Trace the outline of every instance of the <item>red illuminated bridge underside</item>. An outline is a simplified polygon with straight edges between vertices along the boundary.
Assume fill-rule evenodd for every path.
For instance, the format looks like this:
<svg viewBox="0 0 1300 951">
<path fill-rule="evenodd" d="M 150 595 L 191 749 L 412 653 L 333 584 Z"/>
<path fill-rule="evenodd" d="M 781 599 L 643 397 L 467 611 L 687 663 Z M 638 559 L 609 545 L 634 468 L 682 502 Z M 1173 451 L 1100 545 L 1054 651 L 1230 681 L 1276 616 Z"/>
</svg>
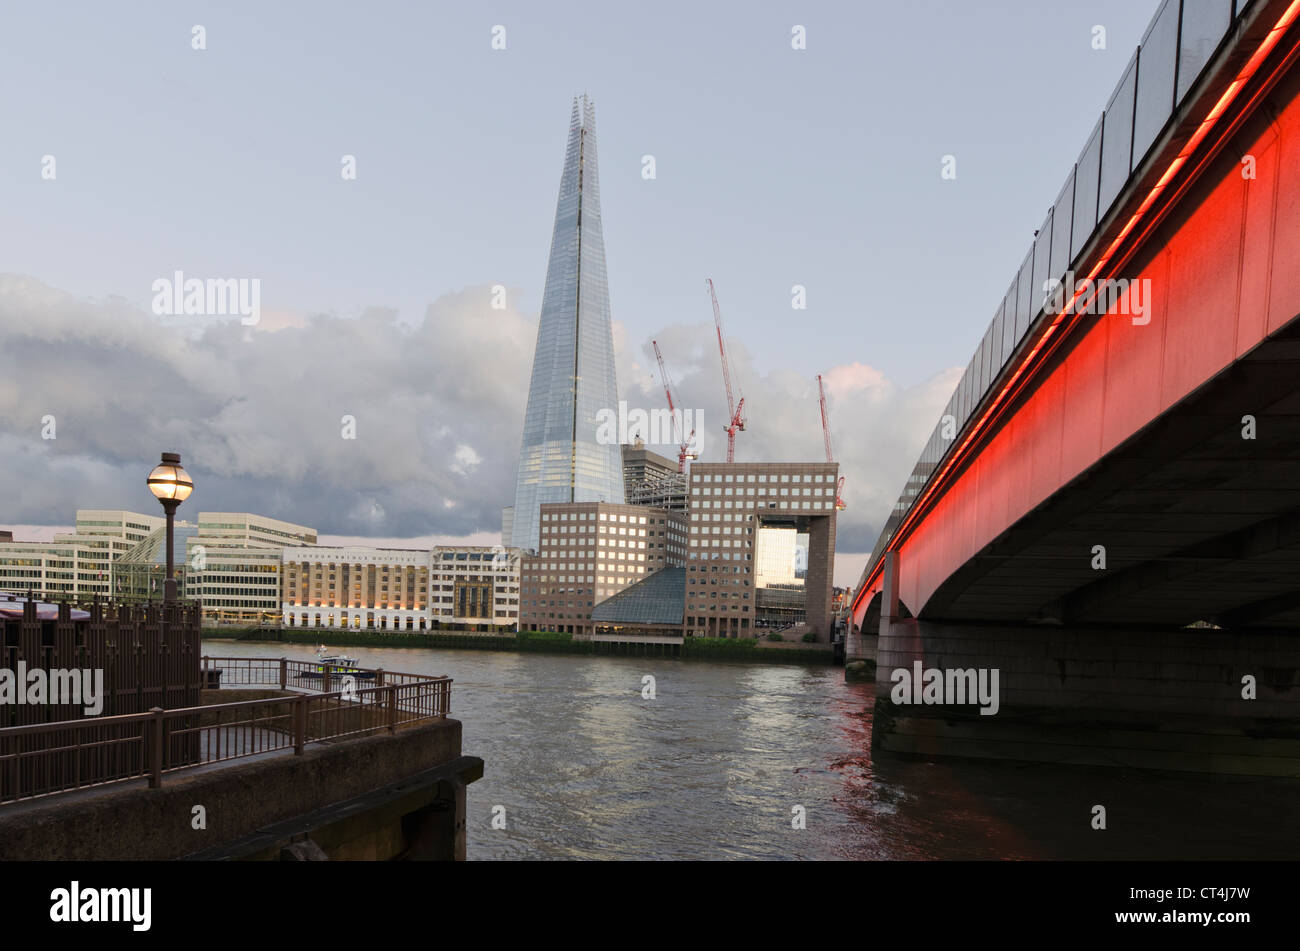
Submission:
<svg viewBox="0 0 1300 951">
<path fill-rule="evenodd" d="M 1153 229 L 1144 221 L 1126 228 L 1110 250 L 1126 259 L 1121 277 L 1150 282 L 1149 323 L 1119 313 L 1058 320 L 1036 358 L 946 476 L 892 540 L 899 564 L 899 597 L 906 610 L 922 618 L 1184 625 L 1201 619 L 1240 628 L 1300 625 L 1300 296 L 1300 68 L 1274 66 L 1275 85 L 1251 99 L 1249 88 L 1221 115 L 1239 124 L 1224 131 L 1207 120 L 1187 153 L 1233 132 Z M 875 569 L 854 599 L 854 624 L 860 626 L 879 602 L 884 573 Z M 1202 157 L 1183 155 L 1159 181 L 1171 191 Z M 1244 176 L 1242 157 L 1253 156 L 1255 178 Z M 1105 571 L 1095 569 L 1097 545 L 1105 549 Z"/>
</svg>

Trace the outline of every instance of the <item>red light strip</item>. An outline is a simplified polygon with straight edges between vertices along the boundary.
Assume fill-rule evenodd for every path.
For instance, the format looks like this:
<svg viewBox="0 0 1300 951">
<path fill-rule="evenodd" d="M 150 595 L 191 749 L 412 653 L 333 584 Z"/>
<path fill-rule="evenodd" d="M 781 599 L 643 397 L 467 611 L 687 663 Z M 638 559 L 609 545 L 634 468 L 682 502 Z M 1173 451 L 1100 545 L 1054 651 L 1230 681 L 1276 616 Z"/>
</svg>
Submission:
<svg viewBox="0 0 1300 951">
<path fill-rule="evenodd" d="M 1109 262 L 1128 235 L 1133 231 L 1173 178 L 1200 145 L 1246 84 L 1300 14 L 1300 0 L 1293 0 L 1175 158 L 1083 281 L 1078 285 L 1071 299 L 1043 332 L 1012 375 L 938 474 L 930 479 L 922 493 L 909 508 L 908 513 L 892 537 L 886 551 L 892 550 L 919 517 L 919 511 L 948 473 L 959 461 L 972 441 L 981 434 L 986 424 L 1017 381 L 1034 361 L 1048 339 L 1058 328 L 1084 292 L 1083 288 L 1092 288 L 1094 279 Z M 850 611 L 855 614 L 862 598 L 883 570 L 883 556 L 860 589 Z"/>
</svg>

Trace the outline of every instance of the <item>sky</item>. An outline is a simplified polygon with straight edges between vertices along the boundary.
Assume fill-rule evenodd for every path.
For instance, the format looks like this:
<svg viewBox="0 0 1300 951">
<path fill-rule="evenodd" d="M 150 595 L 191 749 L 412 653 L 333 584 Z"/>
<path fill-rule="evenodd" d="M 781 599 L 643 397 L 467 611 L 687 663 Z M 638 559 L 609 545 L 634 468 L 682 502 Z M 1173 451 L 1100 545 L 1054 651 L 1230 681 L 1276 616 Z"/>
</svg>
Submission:
<svg viewBox="0 0 1300 951">
<path fill-rule="evenodd" d="M 0 524 L 27 538 L 72 523 L 75 508 L 154 508 L 143 479 L 161 449 L 180 451 L 198 486 L 186 510 L 249 510 L 314 527 L 326 538 L 416 546 L 454 540 L 493 544 L 510 501 L 571 99 L 586 91 L 596 103 L 603 221 L 621 395 L 631 406 L 658 407 L 663 398 L 649 341 L 660 341 L 681 404 L 705 416 L 704 459 L 725 451 L 725 401 L 705 277 L 715 280 L 749 427 L 737 437 L 737 460 L 813 461 L 824 457 L 815 376 L 827 379 L 833 444 L 849 506 L 839 517 L 836 583 L 853 584 L 890 507 L 1157 6 L 1156 0 L 915 0 L 905 3 L 365 3 L 6 4 L 0 16 Z M 153 313 L 154 282 L 180 271 L 190 277 L 259 279 L 260 321 Z M 353 417 L 356 439 L 342 439 L 343 416 Z M 955 158 L 956 178 L 941 176 L 945 155 Z"/>
</svg>

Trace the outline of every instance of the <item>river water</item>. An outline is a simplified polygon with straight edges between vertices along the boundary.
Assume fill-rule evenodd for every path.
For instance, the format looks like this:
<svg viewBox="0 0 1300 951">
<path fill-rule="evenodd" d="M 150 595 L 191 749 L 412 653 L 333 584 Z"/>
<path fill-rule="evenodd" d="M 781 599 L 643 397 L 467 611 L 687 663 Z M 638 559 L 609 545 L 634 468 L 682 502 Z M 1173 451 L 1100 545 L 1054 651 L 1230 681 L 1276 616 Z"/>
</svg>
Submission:
<svg viewBox="0 0 1300 951">
<path fill-rule="evenodd" d="M 906 760 L 870 751 L 872 687 L 844 683 L 842 667 L 478 651 L 354 647 L 340 650 L 369 667 L 452 676 L 452 715 L 463 722 L 463 752 L 485 760 L 485 777 L 468 788 L 467 846 L 469 859 L 690 859 L 1297 858 L 1300 846 L 1300 779 L 1227 778 L 988 762 Z M 209 640 L 203 646 L 210 655 L 315 658 L 307 645 Z M 1107 830 L 1091 829 L 1092 806 L 1106 805 Z M 646 675 L 654 677 L 654 699 L 643 698 Z M 493 828 L 493 815 L 504 815 L 505 829 Z"/>
</svg>

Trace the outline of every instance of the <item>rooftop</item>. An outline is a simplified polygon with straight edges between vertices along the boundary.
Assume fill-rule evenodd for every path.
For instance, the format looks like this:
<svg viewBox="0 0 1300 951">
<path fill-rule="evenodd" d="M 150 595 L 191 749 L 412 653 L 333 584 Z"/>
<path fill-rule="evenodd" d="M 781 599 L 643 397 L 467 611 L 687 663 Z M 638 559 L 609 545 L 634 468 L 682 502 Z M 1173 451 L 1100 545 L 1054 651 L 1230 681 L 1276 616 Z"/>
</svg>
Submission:
<svg viewBox="0 0 1300 951">
<path fill-rule="evenodd" d="M 657 624 L 679 626 L 683 624 L 686 580 L 686 567 L 674 566 L 662 569 L 610 597 L 593 608 L 590 615 L 592 623 L 635 625 Z"/>
</svg>

